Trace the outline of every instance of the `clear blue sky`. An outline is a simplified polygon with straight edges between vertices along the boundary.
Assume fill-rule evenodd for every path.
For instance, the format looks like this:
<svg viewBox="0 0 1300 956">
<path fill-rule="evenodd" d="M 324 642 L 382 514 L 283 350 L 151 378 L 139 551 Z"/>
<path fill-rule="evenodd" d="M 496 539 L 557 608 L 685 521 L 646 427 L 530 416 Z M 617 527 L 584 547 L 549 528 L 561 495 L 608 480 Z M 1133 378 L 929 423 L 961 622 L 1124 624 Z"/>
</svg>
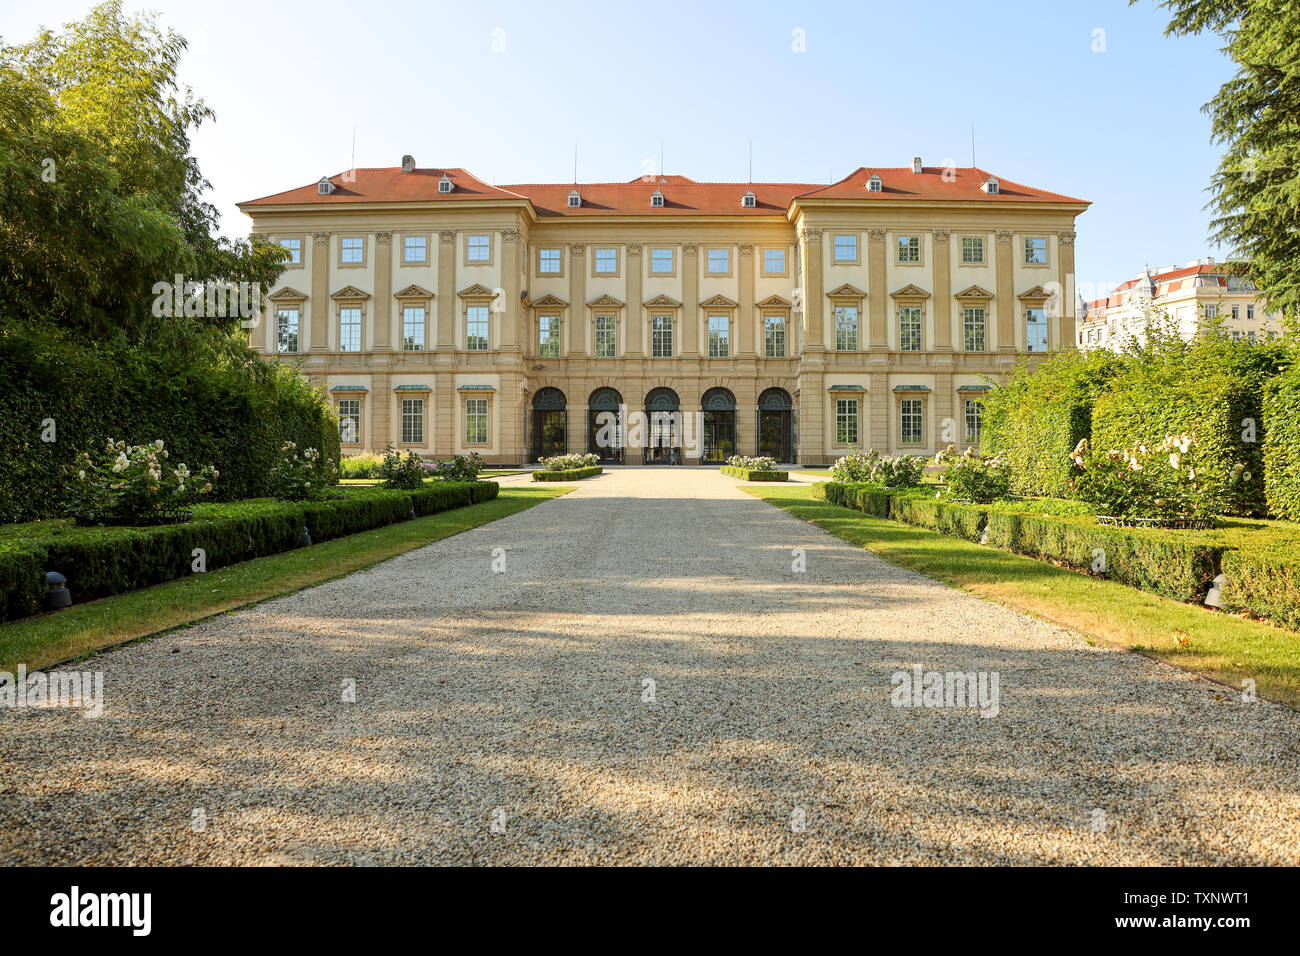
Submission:
<svg viewBox="0 0 1300 956">
<path fill-rule="evenodd" d="M 462 166 L 496 183 L 572 180 L 575 139 L 581 181 L 621 181 L 640 175 L 664 143 L 665 171 L 702 180 L 745 180 L 751 139 L 755 181 L 817 181 L 840 178 L 861 165 L 904 166 L 917 154 L 929 165 L 971 164 L 970 124 L 976 123 L 976 163 L 1002 177 L 1089 199 L 1095 204 L 1078 222 L 1078 276 L 1082 291 L 1122 281 L 1141 268 L 1223 253 L 1207 245 L 1206 185 L 1218 160 L 1201 107 L 1233 71 L 1216 37 L 1164 38 L 1165 17 L 1152 0 L 1072 2 L 776 3 L 355 2 L 276 0 L 153 0 L 163 22 L 190 39 L 182 77 L 216 110 L 217 121 L 198 132 L 194 145 L 228 235 L 245 235 L 248 225 L 233 203 L 307 183 L 350 166 L 354 123 L 357 166 L 391 166 L 410 152 L 422 166 Z M 11 0 L 0 12 L 0 34 L 12 43 L 85 14 L 87 0 Z M 1104 52 L 1093 52 L 1097 29 L 1104 30 Z M 805 52 L 795 52 L 795 30 L 803 31 Z"/>
</svg>

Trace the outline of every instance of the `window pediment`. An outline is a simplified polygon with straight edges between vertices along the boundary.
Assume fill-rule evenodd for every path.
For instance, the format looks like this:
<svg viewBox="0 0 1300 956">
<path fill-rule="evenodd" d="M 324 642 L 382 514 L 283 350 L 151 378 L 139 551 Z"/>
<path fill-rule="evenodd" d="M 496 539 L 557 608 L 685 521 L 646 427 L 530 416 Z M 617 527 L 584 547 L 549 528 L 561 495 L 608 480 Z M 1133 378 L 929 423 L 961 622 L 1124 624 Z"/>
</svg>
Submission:
<svg viewBox="0 0 1300 956">
<path fill-rule="evenodd" d="M 608 294 L 603 294 L 588 301 L 587 306 L 594 308 L 611 308 L 620 309 L 624 307 L 625 303 Z"/>
<path fill-rule="evenodd" d="M 1054 297 L 1054 293 L 1048 291 L 1040 285 L 1035 286 L 1019 295 L 1018 298 L 1023 302 L 1042 302 Z"/>
<path fill-rule="evenodd" d="M 646 307 L 659 308 L 681 308 L 681 302 L 670 297 L 664 294 L 660 294 L 643 303 Z"/>
<path fill-rule="evenodd" d="M 465 298 L 494 298 L 494 291 L 480 284 L 476 283 L 457 293 L 458 297 Z"/>
<path fill-rule="evenodd" d="M 891 293 L 891 297 L 898 299 L 924 299 L 930 297 L 930 293 L 913 284 L 909 284 Z"/>
<path fill-rule="evenodd" d="M 552 294 L 548 293 L 538 298 L 530 301 L 531 307 L 560 308 L 566 308 L 569 303 Z"/>
<path fill-rule="evenodd" d="M 717 294 L 700 302 L 700 306 L 706 308 L 737 308 L 739 303 L 721 294 Z"/>
<path fill-rule="evenodd" d="M 395 294 L 395 297 L 401 299 L 430 299 L 434 298 L 434 293 L 416 284 L 412 284 L 403 289 Z"/>
<path fill-rule="evenodd" d="M 955 298 L 959 300 L 973 300 L 986 301 L 995 298 L 993 293 L 977 285 L 972 285 L 964 290 L 955 294 Z"/>
<path fill-rule="evenodd" d="M 867 293 L 849 283 L 844 283 L 835 289 L 827 293 L 827 296 L 833 298 L 848 298 L 861 299 L 867 297 Z"/>
<path fill-rule="evenodd" d="M 297 290 L 286 286 L 270 294 L 267 298 L 272 301 L 277 302 L 299 302 L 304 301 L 309 297 L 304 293 Z"/>
<path fill-rule="evenodd" d="M 336 301 L 349 300 L 362 300 L 370 298 L 370 294 L 351 285 L 348 285 L 331 294 L 331 298 Z"/>
</svg>

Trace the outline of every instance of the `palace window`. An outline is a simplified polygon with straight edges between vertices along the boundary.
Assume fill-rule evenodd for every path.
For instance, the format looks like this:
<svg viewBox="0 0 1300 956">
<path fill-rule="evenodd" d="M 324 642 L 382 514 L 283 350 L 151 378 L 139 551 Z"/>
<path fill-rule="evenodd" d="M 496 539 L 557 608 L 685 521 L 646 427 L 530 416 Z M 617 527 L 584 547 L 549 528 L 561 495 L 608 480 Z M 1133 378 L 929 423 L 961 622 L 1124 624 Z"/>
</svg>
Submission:
<svg viewBox="0 0 1300 956">
<path fill-rule="evenodd" d="M 1043 308 L 1027 308 L 1025 312 L 1026 328 L 1026 352 L 1047 352 L 1048 332 L 1046 313 Z"/>
<path fill-rule="evenodd" d="M 491 236 L 487 234 L 473 234 L 467 236 L 466 255 L 466 261 L 472 263 L 485 263 L 491 261 Z"/>
<path fill-rule="evenodd" d="M 465 444 L 486 444 L 488 440 L 488 399 L 466 399 L 465 406 Z"/>
<path fill-rule="evenodd" d="M 343 237 L 340 241 L 340 263 L 345 264 L 351 264 L 355 265 L 364 263 L 364 239 L 360 237 Z"/>
<path fill-rule="evenodd" d="M 302 265 L 302 240 L 295 238 L 279 239 L 279 245 L 290 252 L 290 258 L 288 264 L 293 265 Z"/>
<path fill-rule="evenodd" d="M 408 306 L 403 308 L 403 340 L 402 347 L 404 351 L 421 351 L 425 349 L 426 321 L 426 309 L 422 306 Z"/>
<path fill-rule="evenodd" d="M 729 254 L 729 249 L 723 248 L 712 248 L 707 250 L 707 273 L 716 275 L 720 274 L 724 275 L 730 273 Z"/>
<path fill-rule="evenodd" d="M 538 356 L 548 358 L 558 358 L 560 354 L 560 318 L 556 315 L 539 316 L 538 349 Z"/>
<path fill-rule="evenodd" d="M 922 311 L 920 307 L 900 307 L 898 311 L 899 331 L 899 346 L 901 351 L 922 351 Z"/>
<path fill-rule="evenodd" d="M 538 269 L 540 275 L 558 275 L 562 273 L 561 249 L 555 248 L 544 248 L 539 250 L 539 264 Z"/>
<path fill-rule="evenodd" d="M 424 422 L 425 400 L 421 398 L 404 398 L 401 402 L 401 441 L 405 444 L 422 444 L 424 440 Z"/>
<path fill-rule="evenodd" d="M 674 263 L 673 248 L 654 248 L 651 254 L 651 273 L 656 274 L 672 274 L 674 270 Z"/>
<path fill-rule="evenodd" d="M 786 327 L 784 315 L 767 315 L 764 320 L 765 356 L 769 358 L 784 358 L 786 354 Z"/>
<path fill-rule="evenodd" d="M 595 253 L 595 272 L 599 275 L 615 275 L 618 271 L 618 248 L 609 248 L 596 248 Z"/>
<path fill-rule="evenodd" d="M 410 264 L 427 262 L 427 236 L 405 236 L 403 240 L 403 261 Z"/>
<path fill-rule="evenodd" d="M 962 240 L 962 264 L 985 264 L 985 251 L 984 238 L 976 236 L 964 236 Z"/>
<path fill-rule="evenodd" d="M 673 356 L 673 316 L 660 315 L 652 317 L 652 357 L 664 358 Z"/>
<path fill-rule="evenodd" d="M 854 235 L 836 235 L 833 240 L 834 262 L 856 262 L 858 258 L 858 237 Z"/>
<path fill-rule="evenodd" d="M 923 444 L 923 400 L 914 398 L 900 400 L 900 443 L 907 444 Z"/>
<path fill-rule="evenodd" d="M 769 275 L 784 275 L 786 272 L 786 252 L 782 249 L 769 249 L 764 251 L 763 268 L 764 274 Z"/>
<path fill-rule="evenodd" d="M 898 263 L 919 263 L 921 254 L 921 241 L 919 236 L 899 236 L 897 241 Z"/>
<path fill-rule="evenodd" d="M 842 399 L 836 399 L 836 443 L 840 445 L 856 445 L 859 440 L 859 403 L 857 399 Z"/>
<path fill-rule="evenodd" d="M 299 324 L 300 314 L 298 308 L 282 308 L 277 311 L 277 352 L 282 353 L 297 353 L 299 349 Z"/>
<path fill-rule="evenodd" d="M 968 352 L 983 352 L 986 348 L 986 310 L 981 307 L 967 307 L 962 310 L 963 326 L 964 350 Z"/>
<path fill-rule="evenodd" d="M 361 308 L 349 307 L 339 309 L 339 352 L 361 352 Z"/>
<path fill-rule="evenodd" d="M 359 399 L 343 399 L 338 402 L 337 410 L 339 426 L 340 443 L 345 444 L 358 444 L 360 440 L 360 413 L 361 403 Z"/>
<path fill-rule="evenodd" d="M 595 353 L 598 358 L 615 358 L 617 354 L 617 332 L 616 317 L 612 315 L 598 315 L 595 319 Z"/>
<path fill-rule="evenodd" d="M 466 310 L 466 349 L 470 351 L 488 351 L 489 335 L 489 310 L 487 306 L 469 306 Z"/>
<path fill-rule="evenodd" d="M 1047 265 L 1047 240 L 1043 238 L 1025 238 L 1024 243 L 1024 263 L 1031 265 Z"/>
<path fill-rule="evenodd" d="M 835 319 L 836 351 L 858 351 L 859 311 L 856 306 L 840 306 L 835 309 Z"/>
<path fill-rule="evenodd" d="M 710 358 L 729 357 L 729 332 L 730 318 L 726 315 L 713 315 L 708 318 L 708 354 Z"/>
<path fill-rule="evenodd" d="M 983 402 L 969 398 L 964 404 L 965 436 L 966 445 L 977 444 L 980 440 L 980 436 L 982 428 Z"/>
</svg>

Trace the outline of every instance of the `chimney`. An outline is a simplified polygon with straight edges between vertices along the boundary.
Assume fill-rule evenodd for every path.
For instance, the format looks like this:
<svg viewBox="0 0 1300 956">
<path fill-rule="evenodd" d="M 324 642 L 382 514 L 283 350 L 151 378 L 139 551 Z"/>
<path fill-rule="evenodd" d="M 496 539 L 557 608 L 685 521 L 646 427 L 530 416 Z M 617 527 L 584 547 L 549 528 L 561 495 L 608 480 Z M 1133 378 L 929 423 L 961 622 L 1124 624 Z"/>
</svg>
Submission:
<svg viewBox="0 0 1300 956">
<path fill-rule="evenodd" d="M 416 165 L 413 156 L 407 154 L 402 157 L 401 166 L 401 171 L 404 173 L 411 173 L 415 171 Z"/>
<path fill-rule="evenodd" d="M 920 156 L 912 158 L 912 172 L 919 175 L 922 171 L 922 161 Z"/>
</svg>

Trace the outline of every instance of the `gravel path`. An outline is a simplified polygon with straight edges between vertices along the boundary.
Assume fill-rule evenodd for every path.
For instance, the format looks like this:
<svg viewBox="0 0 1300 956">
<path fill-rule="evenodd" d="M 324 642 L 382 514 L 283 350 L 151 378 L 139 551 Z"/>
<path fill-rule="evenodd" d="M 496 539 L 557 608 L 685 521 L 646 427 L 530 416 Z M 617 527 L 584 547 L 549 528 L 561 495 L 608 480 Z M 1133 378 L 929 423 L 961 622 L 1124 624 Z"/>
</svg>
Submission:
<svg viewBox="0 0 1300 956">
<path fill-rule="evenodd" d="M 712 469 L 619 469 L 582 483 L 575 493 L 326 585 L 102 656 L 106 710 L 97 721 L 60 709 L 0 710 L 0 861 L 30 863 L 322 864 L 327 863 L 1300 863 L 1300 715 L 1129 654 L 1089 646 L 1081 637 L 889 565 L 743 493 Z M 966 707 L 891 707 L 892 675 L 913 668 L 998 674 L 997 716 Z M 794 548 L 805 550 L 806 572 L 792 572 Z M 342 701 L 344 681 L 355 681 L 356 703 Z M 504 549 L 505 571 L 491 571 L 496 548 Z"/>
</svg>

